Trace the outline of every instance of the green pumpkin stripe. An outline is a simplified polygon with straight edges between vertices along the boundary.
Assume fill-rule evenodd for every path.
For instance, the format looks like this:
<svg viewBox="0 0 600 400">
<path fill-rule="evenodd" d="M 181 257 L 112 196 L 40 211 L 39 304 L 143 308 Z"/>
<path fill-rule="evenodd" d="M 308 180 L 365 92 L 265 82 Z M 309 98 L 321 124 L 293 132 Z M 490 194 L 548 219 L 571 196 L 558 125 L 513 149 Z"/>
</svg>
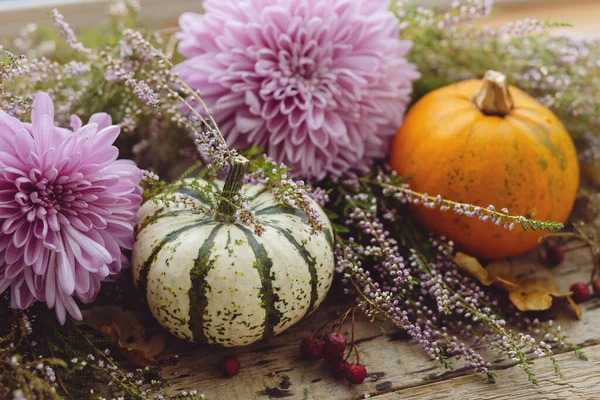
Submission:
<svg viewBox="0 0 600 400">
<path fill-rule="evenodd" d="M 255 215 L 268 215 L 287 214 L 296 216 L 300 218 L 304 222 L 306 222 L 307 218 L 306 214 L 301 210 L 296 208 L 284 206 L 277 204 L 255 211 Z"/>
<path fill-rule="evenodd" d="M 136 235 L 151 224 L 155 223 L 161 219 L 167 217 L 178 216 L 183 214 L 187 214 L 191 215 L 196 214 L 203 216 L 204 214 L 200 212 L 195 210 L 183 209 L 177 209 L 164 213 L 160 214 L 164 210 L 164 206 L 155 212 L 152 216 L 147 217 L 136 226 L 135 233 Z"/>
<path fill-rule="evenodd" d="M 307 223 L 307 217 L 305 213 L 301 210 L 296 208 L 283 206 L 278 204 L 261 209 L 262 210 L 255 211 L 255 215 L 270 215 L 285 214 L 292 215 L 296 216 L 300 218 L 302 222 Z M 333 250 L 333 237 L 332 233 L 329 229 L 325 228 L 323 232 L 329 245 Z"/>
<path fill-rule="evenodd" d="M 255 256 L 255 261 L 253 265 L 260 277 L 262 283 L 262 287 L 260 291 L 261 304 L 265 311 L 265 319 L 263 323 L 264 329 L 263 337 L 267 338 L 274 335 L 274 327 L 280 323 L 284 314 L 274 306 L 280 300 L 278 294 L 274 292 L 274 288 L 272 283 L 274 277 L 271 271 L 273 263 L 263 246 L 256 239 L 253 232 L 241 225 L 235 224 L 245 235 L 249 245 L 252 249 Z"/>
<path fill-rule="evenodd" d="M 197 191 L 188 188 L 182 187 L 181 187 L 176 190 L 177 194 L 178 193 L 187 195 L 199 201 L 204 204 L 208 204 L 205 199 L 203 199 Z"/>
<path fill-rule="evenodd" d="M 198 222 L 178 229 L 166 235 L 162 241 L 153 248 L 149 256 L 140 269 L 138 280 L 138 290 L 147 298 L 147 293 L 148 277 L 152 264 L 155 263 L 161 250 L 168 244 L 178 238 L 182 234 L 197 227 L 214 223 L 214 221 L 210 220 L 208 221 Z"/>
<path fill-rule="evenodd" d="M 216 236 L 219 231 L 224 225 L 219 223 L 211 232 L 198 251 L 198 256 L 194 262 L 194 265 L 190 272 L 191 287 L 188 292 L 190 308 L 189 311 L 189 328 L 193 335 L 195 341 L 207 342 L 207 338 L 204 331 L 205 319 L 205 311 L 208 304 L 208 287 L 206 279 L 213 267 L 216 259 L 210 257 L 214 246 Z"/>
<path fill-rule="evenodd" d="M 256 194 L 248 199 L 251 201 L 255 201 L 262 195 L 270 191 L 269 190 L 267 187 L 264 187 L 256 193 L 254 193 Z"/>
<path fill-rule="evenodd" d="M 310 313 L 314 309 L 318 296 L 318 291 L 317 287 L 318 281 L 318 276 L 316 268 L 316 260 L 305 247 L 305 246 L 297 242 L 289 229 L 285 229 L 273 224 L 267 223 L 264 224 L 278 231 L 293 245 L 304 260 L 308 267 L 310 275 L 311 290 L 310 303 L 307 313 Z"/>
<path fill-rule="evenodd" d="M 210 183 L 215 192 L 220 193 L 223 189 L 224 188 L 220 187 L 214 180 L 210 182 Z"/>
</svg>

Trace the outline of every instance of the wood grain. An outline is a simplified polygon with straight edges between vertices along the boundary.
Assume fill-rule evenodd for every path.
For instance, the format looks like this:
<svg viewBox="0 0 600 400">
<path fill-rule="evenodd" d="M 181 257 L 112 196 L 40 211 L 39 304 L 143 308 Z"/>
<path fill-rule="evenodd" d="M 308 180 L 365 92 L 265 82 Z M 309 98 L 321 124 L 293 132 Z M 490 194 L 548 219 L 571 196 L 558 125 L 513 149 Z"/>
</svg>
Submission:
<svg viewBox="0 0 600 400">
<path fill-rule="evenodd" d="M 376 324 L 371 324 L 363 317 L 358 318 L 355 329 L 362 362 L 368 367 L 369 377 L 362 385 L 351 385 L 331 378 L 323 362 L 309 362 L 300 358 L 299 345 L 301 339 L 315 331 L 326 321 L 335 317 L 336 311 L 343 310 L 346 302 L 351 305 L 351 300 L 332 295 L 318 311 L 285 333 L 266 342 L 239 349 L 224 349 L 207 346 L 195 346 L 176 341 L 171 344 L 169 352 L 162 357 L 162 375 L 171 383 L 167 391 L 174 394 L 185 390 L 196 389 L 210 399 L 241 400 L 279 398 L 304 400 L 355 399 L 364 398 L 365 394 L 377 399 L 432 398 L 436 394 L 452 393 L 452 398 L 460 398 L 457 385 L 468 385 L 463 394 L 476 393 L 476 397 L 464 397 L 468 399 L 489 398 L 511 398 L 513 388 L 520 391 L 519 398 L 577 399 L 565 395 L 570 388 L 585 398 L 596 389 L 580 390 L 578 385 L 585 383 L 581 374 L 600 375 L 600 299 L 594 299 L 582 305 L 584 318 L 577 322 L 572 313 L 559 307 L 554 310 L 560 324 L 572 342 L 590 349 L 590 362 L 581 361 L 571 352 L 559 355 L 569 379 L 562 381 L 555 378 L 551 364 L 545 359 L 537 361 L 535 369 L 539 376 L 543 388 L 564 387 L 553 397 L 538 397 L 539 389 L 528 382 L 525 374 L 512 362 L 492 353 L 485 353 L 498 371 L 498 383 L 491 386 L 483 376 L 466 369 L 458 362 L 454 371 L 444 370 L 442 366 L 426 357 L 422 351 L 403 334 L 392 329 L 383 334 Z M 570 284 L 577 280 L 588 280 L 591 270 L 591 257 L 585 249 L 568 253 L 564 263 L 551 271 L 541 266 L 535 252 L 512 260 L 525 274 L 533 272 L 556 275 L 560 290 L 567 291 Z M 237 354 L 242 365 L 241 374 L 231 379 L 222 377 L 216 366 L 221 358 L 231 354 Z M 179 365 L 170 365 L 174 353 L 179 355 Z M 423 393 L 416 397 L 406 397 L 407 393 Z M 344 330 L 347 334 L 350 326 L 346 324 Z"/>
<path fill-rule="evenodd" d="M 515 366 L 498 372 L 498 382 L 493 385 L 482 385 L 478 379 L 471 375 L 463 376 L 440 382 L 404 389 L 376 397 L 377 400 L 417 400 L 470 399 L 505 400 L 528 400 L 532 399 L 583 400 L 600 399 L 600 344 L 586 348 L 586 353 L 591 360 L 584 363 L 566 354 L 556 356 L 563 368 L 567 379 L 561 379 L 554 376 L 552 364 L 548 358 L 538 361 L 539 378 L 543 379 L 543 385 L 533 386 L 522 377 L 523 373 L 519 367 Z"/>
<path fill-rule="evenodd" d="M 582 305 L 583 319 L 578 322 L 568 310 L 553 309 L 557 319 L 570 341 L 584 348 L 590 361 L 581 361 L 571 351 L 557 356 L 566 376 L 565 380 L 555 377 L 551 362 L 546 358 L 536 360 L 535 370 L 541 385 L 533 386 L 519 367 L 500 356 L 486 353 L 498 375 L 498 383 L 491 385 L 482 376 L 457 364 L 454 371 L 446 371 L 437 363 L 428 359 L 420 349 L 403 335 L 391 329 L 385 334 L 380 332 L 378 327 L 363 318 L 358 319 L 355 331 L 359 343 L 361 362 L 367 366 L 369 377 L 362 385 L 355 386 L 331 378 L 326 367 L 320 362 L 308 362 L 300 358 L 298 347 L 301 339 L 315 331 L 325 321 L 335 316 L 335 311 L 343 309 L 345 300 L 332 295 L 318 311 L 281 336 L 245 349 L 225 350 L 203 346 L 193 347 L 178 342 L 172 351 L 179 354 L 179 365 L 166 366 L 163 370 L 164 376 L 169 379 L 171 394 L 194 388 L 211 399 L 238 400 L 285 398 L 295 400 L 353 400 L 367 397 L 379 400 L 406 399 L 432 400 L 447 399 L 503 399 L 507 400 L 534 399 L 600 399 L 600 299 L 594 299 Z M 510 5 L 501 5 L 499 11 L 481 23 L 497 26 L 507 21 L 528 17 L 574 23 L 574 29 L 565 30 L 572 34 L 590 35 L 600 33 L 600 1 L 577 0 L 573 1 L 541 1 L 532 6 L 523 6 L 524 2 L 515 2 Z M 556 277 L 561 291 L 566 291 L 574 281 L 588 281 L 592 266 L 591 255 L 585 250 L 568 253 L 565 262 L 551 271 L 541 266 L 535 252 L 512 260 L 526 273 L 552 274 Z M 241 374 L 232 379 L 223 378 L 215 367 L 221 357 L 237 353 L 242 365 Z"/>
</svg>

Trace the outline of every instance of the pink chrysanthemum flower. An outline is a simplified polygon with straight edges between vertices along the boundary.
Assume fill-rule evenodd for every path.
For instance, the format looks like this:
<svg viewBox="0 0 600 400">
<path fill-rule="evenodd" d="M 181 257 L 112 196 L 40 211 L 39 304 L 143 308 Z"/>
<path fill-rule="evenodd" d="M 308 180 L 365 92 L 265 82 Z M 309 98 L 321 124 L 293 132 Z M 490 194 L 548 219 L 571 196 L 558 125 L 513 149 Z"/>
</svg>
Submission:
<svg viewBox="0 0 600 400">
<path fill-rule="evenodd" d="M 112 145 L 119 133 L 119 127 L 112 125 L 108 114 L 95 114 L 85 126 L 77 116 L 70 118 L 73 131 L 54 126 L 54 105 L 48 95 L 40 92 L 35 98 L 31 117 L 32 123 L 23 123 L 0 110 L 0 293 L 11 287 L 11 303 L 13 308 L 24 309 L 36 300 L 46 302 L 49 308 L 54 308 L 61 325 L 66 319 L 66 312 L 80 320 L 82 315 L 73 297 L 85 302 L 92 301 L 99 290 L 101 281 L 118 273 L 127 261 L 120 248 L 132 249 L 133 243 L 133 225 L 136 211 L 141 202 L 141 172 L 132 161 L 117 160 L 118 149 Z"/>
<path fill-rule="evenodd" d="M 328 174 L 336 175 L 349 170 L 366 170 L 374 159 L 385 157 L 392 137 L 400 125 L 412 91 L 412 82 L 419 76 L 414 66 L 405 59 L 412 42 L 399 40 L 399 21 L 388 9 L 389 0 L 205 0 L 205 15 L 188 13 L 182 14 L 179 51 L 189 58 L 175 68 L 185 83 L 198 90 L 213 112 L 229 144 L 241 147 L 255 145 L 263 147 L 269 156 L 292 167 L 296 175 L 319 179 Z"/>
</svg>

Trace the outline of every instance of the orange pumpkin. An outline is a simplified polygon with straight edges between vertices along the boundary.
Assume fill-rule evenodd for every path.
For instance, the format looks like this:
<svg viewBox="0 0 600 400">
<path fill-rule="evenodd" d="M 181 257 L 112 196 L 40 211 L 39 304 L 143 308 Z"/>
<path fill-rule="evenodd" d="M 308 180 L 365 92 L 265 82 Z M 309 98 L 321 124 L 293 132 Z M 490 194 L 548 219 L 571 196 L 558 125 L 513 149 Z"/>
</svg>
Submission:
<svg viewBox="0 0 600 400">
<path fill-rule="evenodd" d="M 557 117 L 534 99 L 516 87 L 508 86 L 505 76 L 495 71 L 488 71 L 483 80 L 468 80 L 432 91 L 411 108 L 393 142 L 390 157 L 391 168 L 407 178 L 412 189 L 456 201 L 486 207 L 491 204 L 498 210 L 505 207 L 511 215 L 520 215 L 537 220 L 564 222 L 571 211 L 579 185 L 579 165 L 573 141 Z M 415 206 L 424 225 L 434 232 L 446 236 L 472 255 L 490 259 L 516 255 L 534 248 L 543 232 L 530 230 L 524 232 L 519 225 L 511 230 L 449 211 Z"/>
</svg>

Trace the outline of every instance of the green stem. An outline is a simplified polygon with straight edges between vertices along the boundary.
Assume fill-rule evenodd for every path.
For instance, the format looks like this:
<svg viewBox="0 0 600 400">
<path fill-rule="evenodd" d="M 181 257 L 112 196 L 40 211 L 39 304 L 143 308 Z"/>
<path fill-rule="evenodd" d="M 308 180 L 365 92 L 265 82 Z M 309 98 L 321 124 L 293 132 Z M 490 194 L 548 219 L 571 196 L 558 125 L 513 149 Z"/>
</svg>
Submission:
<svg viewBox="0 0 600 400">
<path fill-rule="evenodd" d="M 218 211 L 215 217 L 216 220 L 222 222 L 233 222 L 235 219 L 234 215 L 238 207 L 241 187 L 243 186 L 243 180 L 247 170 L 249 162 L 248 159 L 241 155 L 237 155 L 232 160 L 229 171 L 227 175 L 222 193 L 222 199 L 218 207 Z M 239 199 L 235 199 L 237 195 Z"/>
</svg>

